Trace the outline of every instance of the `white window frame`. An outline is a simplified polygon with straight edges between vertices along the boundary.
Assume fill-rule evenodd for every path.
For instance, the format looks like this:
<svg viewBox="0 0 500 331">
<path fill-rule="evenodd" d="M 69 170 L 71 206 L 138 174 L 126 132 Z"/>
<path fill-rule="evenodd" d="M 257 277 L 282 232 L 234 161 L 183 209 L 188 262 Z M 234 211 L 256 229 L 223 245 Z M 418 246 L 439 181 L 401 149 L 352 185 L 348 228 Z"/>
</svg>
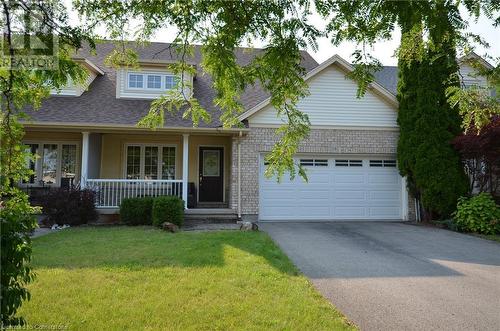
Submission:
<svg viewBox="0 0 500 331">
<path fill-rule="evenodd" d="M 368 164 L 370 168 L 397 168 L 397 160 L 393 159 L 369 159 Z"/>
<path fill-rule="evenodd" d="M 360 168 L 365 166 L 363 161 L 364 160 L 355 158 L 356 159 L 342 158 L 336 158 L 333 163 L 335 167 L 343 168 L 352 167 L 356 167 Z"/>
<path fill-rule="evenodd" d="M 175 149 L 174 156 L 175 154 L 174 169 L 174 173 L 173 177 L 174 181 L 177 177 L 178 148 L 176 144 L 170 144 L 148 143 L 125 143 L 124 146 L 123 171 L 122 169 L 123 178 L 127 180 L 127 170 L 128 148 L 129 146 L 133 146 L 140 147 L 140 171 L 139 180 L 144 180 L 145 174 L 145 147 L 158 147 L 158 160 L 157 179 L 161 180 L 162 169 L 163 151 L 163 147 L 172 147 Z"/>
<path fill-rule="evenodd" d="M 127 81 L 126 83 L 127 89 L 134 90 L 144 90 L 145 88 L 145 74 L 140 72 L 128 72 L 127 75 Z M 144 87 L 131 87 L 130 85 L 130 81 L 131 75 L 140 75 L 142 78 L 142 86 Z"/>
<path fill-rule="evenodd" d="M 328 167 L 329 165 L 329 160 L 326 158 L 303 158 L 299 159 L 299 164 L 304 167 Z"/>
<path fill-rule="evenodd" d="M 164 90 L 171 90 L 176 88 L 175 81 L 176 83 L 176 75 L 168 74 L 166 76 L 165 74 L 162 80 L 163 85 L 164 83 Z M 173 79 L 173 84 L 175 84 L 171 87 L 167 88 L 167 77 L 172 77 Z M 177 78 L 180 82 L 180 77 L 178 77 Z"/>
<path fill-rule="evenodd" d="M 166 77 L 173 77 L 175 83 L 176 78 L 180 81 L 180 77 L 170 73 L 154 72 L 140 71 L 128 71 L 126 77 L 127 77 L 126 84 L 126 89 L 136 91 L 166 91 L 174 89 L 176 87 L 168 88 L 166 86 Z M 143 88 L 135 87 L 130 87 L 130 75 L 142 75 Z M 160 76 L 160 88 L 148 87 L 148 76 Z"/>
<path fill-rule="evenodd" d="M 164 85 L 163 84 L 163 76 L 159 74 L 145 74 L 146 78 L 145 80 L 146 82 L 145 89 L 150 90 L 163 90 Z M 148 87 L 149 77 L 154 77 L 152 76 L 160 77 L 160 87 Z"/>
<path fill-rule="evenodd" d="M 34 187 L 49 186 L 60 187 L 62 171 L 62 145 L 76 145 L 75 182 L 80 180 L 81 162 L 80 164 L 81 146 L 80 141 L 50 141 L 52 140 L 44 141 L 46 140 L 40 141 L 28 140 L 23 142 L 24 145 L 32 144 L 34 145 L 38 145 L 38 157 L 35 161 L 35 176 L 40 179 L 33 183 L 23 183 L 22 181 L 18 184 L 24 187 Z M 40 182 L 43 176 L 43 145 L 50 144 L 57 145 L 57 153 L 56 178 L 56 182 L 52 184 L 46 183 L 42 185 Z"/>
</svg>

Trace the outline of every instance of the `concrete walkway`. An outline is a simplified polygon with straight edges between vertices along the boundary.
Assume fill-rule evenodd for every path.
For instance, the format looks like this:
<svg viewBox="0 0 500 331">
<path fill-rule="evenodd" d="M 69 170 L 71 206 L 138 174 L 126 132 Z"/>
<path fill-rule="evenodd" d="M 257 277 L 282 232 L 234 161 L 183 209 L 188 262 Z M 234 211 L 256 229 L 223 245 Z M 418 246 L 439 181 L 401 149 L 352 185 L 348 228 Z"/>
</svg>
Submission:
<svg viewBox="0 0 500 331">
<path fill-rule="evenodd" d="M 325 297 L 363 330 L 500 330 L 500 244 L 482 239 L 445 230 L 388 222 L 347 222 L 303 223 L 260 223 L 260 228 L 269 234 Z"/>
</svg>

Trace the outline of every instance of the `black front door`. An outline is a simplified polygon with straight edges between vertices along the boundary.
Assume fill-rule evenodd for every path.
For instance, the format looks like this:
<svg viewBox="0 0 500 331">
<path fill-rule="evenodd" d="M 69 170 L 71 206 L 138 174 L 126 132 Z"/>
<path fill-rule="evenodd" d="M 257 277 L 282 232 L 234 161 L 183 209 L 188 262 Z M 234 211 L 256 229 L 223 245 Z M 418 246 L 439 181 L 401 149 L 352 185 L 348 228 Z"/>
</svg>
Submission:
<svg viewBox="0 0 500 331">
<path fill-rule="evenodd" d="M 199 202 L 223 202 L 223 159 L 224 161 L 223 152 L 223 148 L 213 147 L 200 147 L 199 154 Z"/>
</svg>

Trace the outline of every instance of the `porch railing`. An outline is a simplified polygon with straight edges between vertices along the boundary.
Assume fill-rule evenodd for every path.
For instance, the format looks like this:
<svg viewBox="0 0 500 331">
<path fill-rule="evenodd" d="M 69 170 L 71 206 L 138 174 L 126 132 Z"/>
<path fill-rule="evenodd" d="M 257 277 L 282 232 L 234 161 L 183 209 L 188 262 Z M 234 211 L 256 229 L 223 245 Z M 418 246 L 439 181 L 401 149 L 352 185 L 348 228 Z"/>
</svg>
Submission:
<svg viewBox="0 0 500 331">
<path fill-rule="evenodd" d="M 124 198 L 152 196 L 153 197 L 169 195 L 173 195 L 182 198 L 182 180 L 142 180 L 120 179 L 87 179 L 85 182 L 87 188 L 93 189 L 96 193 L 96 208 L 118 208 Z"/>
</svg>

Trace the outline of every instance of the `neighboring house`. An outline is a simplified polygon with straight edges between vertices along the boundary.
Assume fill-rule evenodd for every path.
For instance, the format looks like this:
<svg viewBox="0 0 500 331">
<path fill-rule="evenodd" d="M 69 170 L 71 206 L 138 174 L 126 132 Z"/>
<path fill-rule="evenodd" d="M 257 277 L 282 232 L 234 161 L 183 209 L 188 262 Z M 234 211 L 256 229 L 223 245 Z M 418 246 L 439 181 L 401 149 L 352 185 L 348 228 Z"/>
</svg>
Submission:
<svg viewBox="0 0 500 331">
<path fill-rule="evenodd" d="M 66 186 L 79 183 L 97 190 L 97 204 L 102 212 L 115 212 L 123 197 L 174 194 L 188 201 L 188 208 L 224 208 L 244 218 L 265 220 L 368 219 L 414 219 L 414 201 L 408 195 L 404 178 L 399 175 L 396 164 L 396 149 L 398 137 L 396 88 L 397 82 L 397 67 L 386 67 L 376 75 L 376 79 L 363 98 L 356 98 L 357 84 L 345 77 L 352 66 L 337 55 L 318 65 L 307 52 L 302 52 L 302 64 L 307 73 L 306 79 L 311 94 L 300 101 L 299 108 L 309 115 L 312 126 L 310 136 L 300 146 L 296 161 L 308 169 L 308 184 L 299 177 L 292 181 L 285 177 L 281 183 L 264 177 L 264 155 L 271 150 L 277 139 L 274 131 L 283 121 L 269 104 L 268 95 L 257 86 L 249 87 L 240 98 L 247 111 L 238 118 L 245 124 L 245 128 L 223 129 L 219 120 L 220 111 L 212 104 L 215 94 L 210 76 L 201 71 L 199 46 L 190 62 L 197 70 L 196 76 L 183 78 L 192 83 L 194 95 L 205 108 L 212 113 L 213 121 L 193 129 L 191 121 L 182 118 L 181 114 L 166 114 L 165 126 L 155 131 L 139 128 L 135 125 L 148 111 L 152 100 L 176 85 L 177 78 L 165 68 L 167 64 L 176 61 L 175 53 L 162 43 L 153 43 L 138 49 L 140 69 L 114 69 L 103 64 L 105 57 L 115 46 L 110 43 L 97 44 L 96 55 L 80 51 L 78 60 L 90 73 L 86 86 L 69 86 L 45 101 L 40 110 L 28 112 L 32 119 L 26 123 L 25 143 L 41 157 L 30 165 L 36 174 L 24 186 L 31 188 L 39 186 Z M 236 54 L 240 64 L 248 63 L 260 49 L 237 49 Z"/>
</svg>

